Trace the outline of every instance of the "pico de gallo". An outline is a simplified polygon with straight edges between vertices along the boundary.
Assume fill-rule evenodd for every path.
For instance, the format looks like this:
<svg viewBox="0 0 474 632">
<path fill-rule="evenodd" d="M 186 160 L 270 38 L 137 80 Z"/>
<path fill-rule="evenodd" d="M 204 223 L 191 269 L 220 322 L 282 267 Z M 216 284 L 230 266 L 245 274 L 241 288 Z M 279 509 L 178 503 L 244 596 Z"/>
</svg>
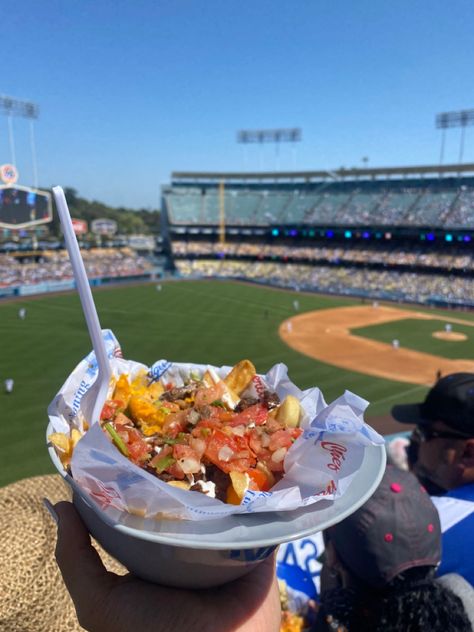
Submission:
<svg viewBox="0 0 474 632">
<path fill-rule="evenodd" d="M 281 402 L 277 394 L 260 385 L 258 389 L 248 388 L 256 377 L 255 368 L 249 360 L 243 360 L 222 380 L 211 369 L 202 376 L 191 373 L 185 384 L 179 387 L 172 382 L 154 381 L 146 373 L 131 380 L 124 373 L 117 380 L 112 398 L 106 401 L 101 414 L 101 427 L 120 452 L 131 461 L 170 485 L 205 494 L 228 503 L 239 504 L 248 489 L 267 491 L 284 475 L 284 456 L 302 431 L 298 426 L 301 413 L 299 401 L 290 395 Z"/>
</svg>

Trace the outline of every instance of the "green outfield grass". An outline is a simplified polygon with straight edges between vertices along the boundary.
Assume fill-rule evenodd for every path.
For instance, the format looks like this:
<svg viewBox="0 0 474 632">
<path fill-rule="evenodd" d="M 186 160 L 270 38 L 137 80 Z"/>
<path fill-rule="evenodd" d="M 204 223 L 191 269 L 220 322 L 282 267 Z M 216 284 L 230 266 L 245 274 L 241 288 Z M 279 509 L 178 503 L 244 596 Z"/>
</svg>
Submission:
<svg viewBox="0 0 474 632">
<path fill-rule="evenodd" d="M 434 338 L 432 334 L 438 331 L 444 331 L 446 322 L 452 322 L 448 319 L 436 320 L 406 319 L 402 321 L 351 329 L 351 333 L 358 336 L 370 338 L 390 344 L 394 338 L 399 340 L 401 346 L 415 350 L 432 354 L 451 359 L 472 359 L 474 352 L 474 326 L 452 323 L 453 332 L 465 334 L 467 339 L 463 341 L 448 341 Z M 463 314 L 462 319 L 471 320 Z"/>
<path fill-rule="evenodd" d="M 276 362 L 286 362 L 292 380 L 302 388 L 318 385 L 329 402 L 347 388 L 370 401 L 368 416 L 387 413 L 394 402 L 417 401 L 427 390 L 419 386 L 369 377 L 361 373 L 345 371 L 313 360 L 288 348 L 278 337 L 278 327 L 282 320 L 294 315 L 293 300 L 298 295 L 300 312 L 353 304 L 354 300 L 301 294 L 229 282 L 164 282 L 160 293 L 153 284 L 100 290 L 94 294 L 103 328 L 111 328 L 121 343 L 125 357 L 149 364 L 160 358 L 216 364 L 232 364 L 245 357 L 252 359 L 260 372 L 265 372 Z M 53 472 L 45 446 L 48 405 L 74 366 L 89 352 L 91 347 L 78 298 L 75 293 L 0 304 L 0 379 L 15 378 L 15 388 L 11 395 L 0 393 L 2 416 L 0 424 L 0 486 L 27 476 Z M 424 351 L 438 352 L 439 341 L 423 334 Z M 27 318 L 22 322 L 18 317 L 19 307 L 27 307 Z M 405 340 L 405 335 L 398 330 L 389 336 Z M 441 318 L 447 314 L 439 311 Z"/>
</svg>

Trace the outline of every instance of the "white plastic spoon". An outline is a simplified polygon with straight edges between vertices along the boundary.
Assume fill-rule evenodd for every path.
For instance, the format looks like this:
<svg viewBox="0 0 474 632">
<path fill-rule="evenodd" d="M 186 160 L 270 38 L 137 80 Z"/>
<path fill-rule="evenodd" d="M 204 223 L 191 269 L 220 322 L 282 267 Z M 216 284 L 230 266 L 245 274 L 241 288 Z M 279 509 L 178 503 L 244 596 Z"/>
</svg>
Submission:
<svg viewBox="0 0 474 632">
<path fill-rule="evenodd" d="M 98 364 L 98 374 L 96 380 L 81 400 L 81 408 L 84 415 L 90 425 L 100 419 L 100 415 L 107 396 L 109 386 L 111 371 L 99 320 L 80 250 L 73 228 L 71 217 L 63 190 L 59 185 L 52 189 L 66 243 L 82 307 L 92 344 Z"/>
</svg>

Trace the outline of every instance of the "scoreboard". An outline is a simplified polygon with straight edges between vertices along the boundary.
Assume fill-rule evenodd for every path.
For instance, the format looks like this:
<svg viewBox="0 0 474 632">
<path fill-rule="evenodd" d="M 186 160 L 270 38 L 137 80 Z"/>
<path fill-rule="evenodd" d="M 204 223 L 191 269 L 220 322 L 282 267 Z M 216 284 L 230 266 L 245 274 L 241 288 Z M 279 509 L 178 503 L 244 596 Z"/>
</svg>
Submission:
<svg viewBox="0 0 474 632">
<path fill-rule="evenodd" d="M 35 226 L 41 224 L 47 223 L 52 221 L 52 205 L 51 196 L 48 192 L 17 185 L 0 185 L 0 228 L 15 229 L 21 229 Z"/>
</svg>

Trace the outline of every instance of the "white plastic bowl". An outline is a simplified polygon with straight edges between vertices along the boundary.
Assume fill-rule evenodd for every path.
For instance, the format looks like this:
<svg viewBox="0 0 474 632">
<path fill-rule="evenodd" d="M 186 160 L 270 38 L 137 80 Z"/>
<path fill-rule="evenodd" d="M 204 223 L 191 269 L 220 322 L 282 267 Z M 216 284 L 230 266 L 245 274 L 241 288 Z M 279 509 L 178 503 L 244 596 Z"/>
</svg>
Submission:
<svg viewBox="0 0 474 632">
<path fill-rule="evenodd" d="M 212 520 L 197 521 L 145 518 L 118 511 L 113 519 L 102 511 L 65 471 L 53 447 L 48 447 L 50 456 L 58 471 L 72 488 L 74 503 L 89 531 L 102 547 L 139 578 L 166 585 L 187 588 L 204 588 L 220 585 L 242 576 L 271 554 L 277 545 L 311 535 L 340 521 L 360 507 L 375 491 L 385 471 L 386 455 L 384 445 L 374 445 L 365 448 L 362 464 L 344 495 L 334 501 L 322 500 L 307 507 L 291 511 L 238 515 Z M 48 425 L 47 436 L 53 432 L 52 427 Z"/>
</svg>

